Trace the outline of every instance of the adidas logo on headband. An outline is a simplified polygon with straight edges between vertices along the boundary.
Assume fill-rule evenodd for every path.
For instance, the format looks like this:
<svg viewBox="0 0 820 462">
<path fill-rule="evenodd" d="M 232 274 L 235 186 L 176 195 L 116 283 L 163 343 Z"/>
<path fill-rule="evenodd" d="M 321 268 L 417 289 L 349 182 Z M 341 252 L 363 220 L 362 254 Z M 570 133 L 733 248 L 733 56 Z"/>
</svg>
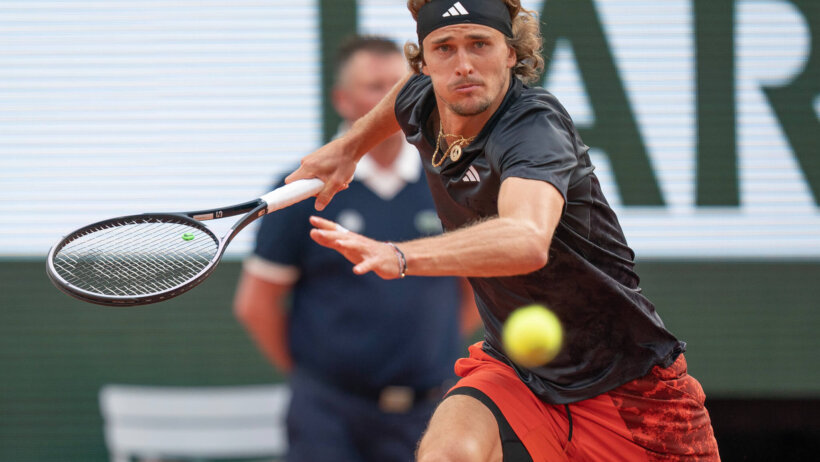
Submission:
<svg viewBox="0 0 820 462">
<path fill-rule="evenodd" d="M 460 2 L 455 2 L 441 17 L 461 16 L 470 14 L 463 6 Z"/>
<path fill-rule="evenodd" d="M 419 8 L 417 15 L 417 24 L 416 31 L 420 45 L 429 33 L 443 27 L 459 24 L 469 24 L 486 26 L 497 30 L 507 37 L 512 37 L 512 20 L 509 9 L 504 1 L 498 0 L 431 0 Z"/>
</svg>

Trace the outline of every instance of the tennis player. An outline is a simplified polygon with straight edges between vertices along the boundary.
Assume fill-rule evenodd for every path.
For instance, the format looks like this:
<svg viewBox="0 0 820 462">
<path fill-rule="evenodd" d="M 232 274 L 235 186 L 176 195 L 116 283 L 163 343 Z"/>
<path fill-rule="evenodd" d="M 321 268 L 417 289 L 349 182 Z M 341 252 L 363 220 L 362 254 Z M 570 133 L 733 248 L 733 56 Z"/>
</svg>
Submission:
<svg viewBox="0 0 820 462">
<path fill-rule="evenodd" d="M 357 275 L 372 271 L 386 279 L 414 276 L 462 275 L 470 278 L 486 332 L 484 341 L 470 347 L 470 357 L 456 361 L 455 370 L 461 379 L 435 411 L 417 452 L 418 460 L 514 461 L 714 461 L 720 459 L 701 385 L 689 375 L 683 354 L 686 345 L 667 330 L 651 302 L 642 295 L 630 250 L 616 216 L 602 193 L 585 146 L 568 114 L 552 94 L 525 84 L 535 80 L 542 67 L 540 28 L 533 12 L 521 8 L 519 0 L 410 0 L 407 5 L 417 23 L 418 45 L 408 44 L 404 50 L 413 71 L 371 112 L 342 137 L 306 157 L 289 179 L 320 177 L 327 187 L 317 196 L 316 208 L 321 210 L 348 181 L 360 156 L 371 146 L 400 128 L 420 153 L 439 216 L 447 231 L 444 235 L 394 244 L 379 242 L 337 227 L 335 223 L 314 216 L 311 236 L 316 242 L 336 250 L 352 262 Z M 535 302 L 547 304 L 560 318 L 565 330 L 565 345 L 552 363 L 531 369 L 517 367 L 505 354 L 500 339 L 500 328 L 512 309 Z"/>
</svg>

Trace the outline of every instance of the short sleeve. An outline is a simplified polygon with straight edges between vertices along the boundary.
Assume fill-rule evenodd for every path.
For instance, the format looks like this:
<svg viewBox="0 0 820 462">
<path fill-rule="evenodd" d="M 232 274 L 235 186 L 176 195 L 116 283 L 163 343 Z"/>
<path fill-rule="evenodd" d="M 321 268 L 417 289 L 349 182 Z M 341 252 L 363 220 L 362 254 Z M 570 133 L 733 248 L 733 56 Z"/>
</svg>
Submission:
<svg viewBox="0 0 820 462">
<path fill-rule="evenodd" d="M 404 132 L 411 144 L 415 144 L 412 140 L 421 135 L 422 125 L 435 102 L 430 78 L 425 75 L 415 75 L 408 80 L 399 92 L 396 98 L 394 109 L 396 118 L 403 132 Z"/>
<path fill-rule="evenodd" d="M 510 177 L 540 180 L 550 183 L 561 193 L 566 203 L 570 180 L 578 163 L 575 140 L 572 132 L 565 126 L 559 114 L 544 110 L 525 112 L 518 116 L 508 118 L 499 133 L 499 139 L 491 141 L 489 151 L 491 160 L 500 173 L 501 182 Z"/>
<path fill-rule="evenodd" d="M 301 267 L 301 256 L 310 228 L 309 217 L 312 212 L 312 201 L 303 201 L 274 212 L 263 217 L 257 232 L 255 248 L 253 254 L 265 260 L 283 265 Z M 285 182 L 281 181 L 275 187 L 283 186 Z"/>
</svg>

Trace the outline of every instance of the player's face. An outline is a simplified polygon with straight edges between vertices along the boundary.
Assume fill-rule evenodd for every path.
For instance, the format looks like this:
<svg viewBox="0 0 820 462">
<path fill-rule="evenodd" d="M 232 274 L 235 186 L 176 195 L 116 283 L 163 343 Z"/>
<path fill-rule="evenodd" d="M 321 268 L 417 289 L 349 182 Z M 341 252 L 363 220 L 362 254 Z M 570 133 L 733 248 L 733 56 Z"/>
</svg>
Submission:
<svg viewBox="0 0 820 462">
<path fill-rule="evenodd" d="M 438 100 L 443 103 L 454 113 L 460 116 L 473 116 L 497 109 L 503 99 L 509 84 L 510 72 L 516 61 L 515 51 L 508 46 L 502 33 L 490 27 L 472 24 L 458 24 L 440 28 L 429 34 L 423 41 L 424 61 L 422 72 L 430 76 Z"/>
<path fill-rule="evenodd" d="M 407 66 L 403 56 L 399 53 L 384 54 L 365 51 L 359 51 L 352 56 L 340 73 L 339 80 L 334 92 L 334 102 L 337 112 L 347 121 L 351 123 L 371 110 L 407 72 Z"/>
</svg>

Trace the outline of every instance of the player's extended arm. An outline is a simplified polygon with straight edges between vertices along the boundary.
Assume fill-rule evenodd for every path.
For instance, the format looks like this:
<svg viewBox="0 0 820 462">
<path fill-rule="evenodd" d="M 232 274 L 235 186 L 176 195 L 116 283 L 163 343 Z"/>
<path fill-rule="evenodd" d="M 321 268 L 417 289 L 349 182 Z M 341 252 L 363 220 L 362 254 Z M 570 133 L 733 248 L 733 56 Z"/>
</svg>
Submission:
<svg viewBox="0 0 820 462">
<path fill-rule="evenodd" d="M 281 371 L 287 373 L 292 369 L 292 360 L 287 343 L 287 326 L 288 318 L 284 303 L 286 296 L 291 292 L 292 286 L 272 283 L 243 270 L 234 300 L 234 312 L 236 316 L 246 329 L 257 346 L 269 361 Z"/>
<path fill-rule="evenodd" d="M 317 196 L 314 207 L 318 210 L 323 210 L 337 192 L 344 189 L 352 177 L 357 163 L 369 150 L 400 129 L 395 113 L 395 104 L 398 93 L 413 74 L 409 72 L 402 80 L 398 82 L 382 100 L 368 113 L 356 121 L 344 135 L 330 142 L 302 159 L 300 167 L 286 178 L 286 183 L 305 178 L 319 178 L 325 182 L 325 187 Z"/>
<path fill-rule="evenodd" d="M 511 177 L 502 183 L 499 195 L 499 216 L 476 224 L 437 236 L 409 241 L 398 244 L 407 261 L 407 275 L 438 276 L 450 275 L 476 277 L 508 276 L 528 273 L 539 269 L 547 263 L 550 243 L 563 209 L 563 197 L 551 184 L 541 181 Z M 392 247 L 357 234 L 337 229 L 335 223 L 316 217 L 311 217 L 311 223 L 317 228 L 311 231 L 311 237 L 319 244 L 337 250 L 354 264 L 354 273 L 361 274 L 373 271 L 383 278 L 391 279 L 399 276 L 397 257 Z"/>
</svg>

